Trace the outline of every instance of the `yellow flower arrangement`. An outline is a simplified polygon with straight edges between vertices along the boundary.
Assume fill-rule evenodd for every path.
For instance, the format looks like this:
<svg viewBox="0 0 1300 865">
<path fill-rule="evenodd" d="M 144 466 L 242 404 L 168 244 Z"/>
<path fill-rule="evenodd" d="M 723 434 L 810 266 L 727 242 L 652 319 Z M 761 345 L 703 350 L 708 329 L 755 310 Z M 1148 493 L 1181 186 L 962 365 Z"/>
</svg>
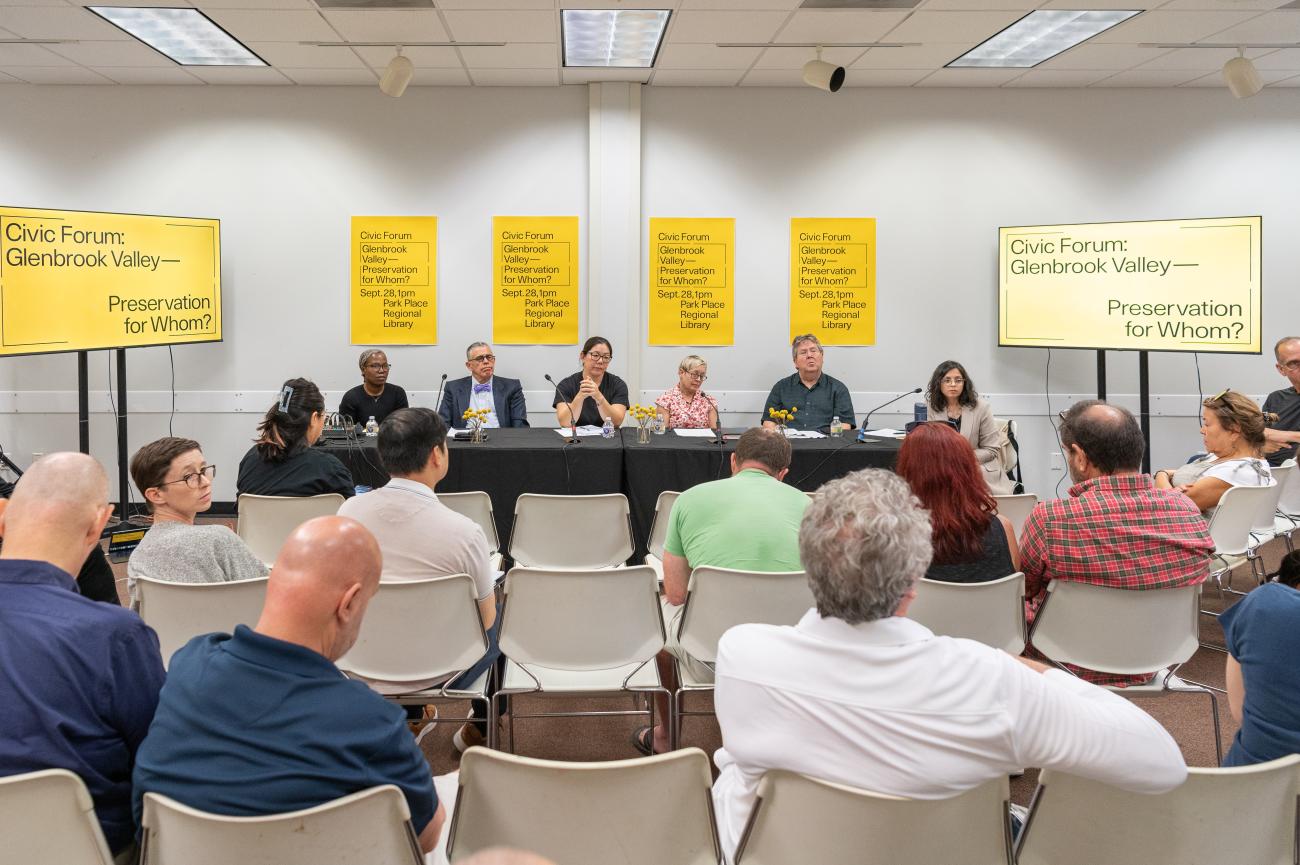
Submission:
<svg viewBox="0 0 1300 865">
<path fill-rule="evenodd" d="M 797 411 L 797 407 L 793 407 L 787 410 L 771 408 L 768 409 L 769 417 L 777 423 L 783 426 L 794 419 L 795 414 Z"/>
<path fill-rule="evenodd" d="M 468 422 L 472 433 L 471 441 L 478 444 L 484 440 L 483 433 L 483 425 L 487 418 L 492 413 L 492 409 L 482 408 L 478 409 L 468 408 L 462 414 L 462 419 Z"/>
<path fill-rule="evenodd" d="M 636 421 L 638 428 L 638 442 L 642 444 L 648 443 L 649 439 L 648 425 L 657 416 L 657 410 L 655 406 L 649 406 L 636 404 L 629 407 L 628 414 Z"/>
</svg>

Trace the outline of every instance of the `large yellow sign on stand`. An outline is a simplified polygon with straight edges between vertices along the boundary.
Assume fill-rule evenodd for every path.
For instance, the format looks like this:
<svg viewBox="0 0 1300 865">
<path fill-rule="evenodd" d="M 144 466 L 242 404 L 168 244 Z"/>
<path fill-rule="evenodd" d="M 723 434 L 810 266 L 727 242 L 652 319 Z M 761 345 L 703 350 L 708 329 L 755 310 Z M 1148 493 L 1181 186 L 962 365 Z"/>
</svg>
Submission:
<svg viewBox="0 0 1300 865">
<path fill-rule="evenodd" d="M 9 355 L 218 341 L 222 339 L 221 308 L 220 237 L 219 220 L 10 207 L 0 207 L 0 355 Z"/>
<path fill-rule="evenodd" d="M 649 344 L 655 345 L 734 345 L 734 218 L 651 218 L 649 224 Z"/>
<path fill-rule="evenodd" d="M 999 244 L 999 346 L 1019 346 L 1241 353 L 1261 352 L 1261 217 L 1243 217 L 1000 228 Z"/>
<path fill-rule="evenodd" d="M 573 344 L 578 342 L 579 331 L 578 312 L 578 218 L 561 216 L 508 217 L 498 216 L 493 218 L 493 342 L 500 344 Z"/>
<path fill-rule="evenodd" d="M 811 332 L 825 345 L 875 345 L 876 295 L 875 250 L 875 220 L 870 218 L 793 218 L 791 222 L 790 337 Z"/>
<path fill-rule="evenodd" d="M 436 278 L 437 218 L 432 216 L 353 216 L 351 222 L 351 343 L 388 345 L 436 344 Z"/>
</svg>

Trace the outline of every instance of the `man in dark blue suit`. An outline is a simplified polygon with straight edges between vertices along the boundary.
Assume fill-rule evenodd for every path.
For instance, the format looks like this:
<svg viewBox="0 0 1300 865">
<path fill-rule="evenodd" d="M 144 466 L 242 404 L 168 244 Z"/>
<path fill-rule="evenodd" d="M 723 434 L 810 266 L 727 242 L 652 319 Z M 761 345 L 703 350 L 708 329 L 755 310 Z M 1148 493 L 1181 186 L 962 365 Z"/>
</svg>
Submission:
<svg viewBox="0 0 1300 865">
<path fill-rule="evenodd" d="M 519 380 L 494 376 L 495 358 L 490 345 L 484 342 L 475 342 L 468 347 L 466 366 L 472 375 L 447 382 L 439 413 L 450 428 L 464 428 L 468 425 L 461 415 L 469 408 L 488 408 L 491 412 L 484 424 L 485 428 L 506 427 L 529 427 L 523 391 Z"/>
</svg>

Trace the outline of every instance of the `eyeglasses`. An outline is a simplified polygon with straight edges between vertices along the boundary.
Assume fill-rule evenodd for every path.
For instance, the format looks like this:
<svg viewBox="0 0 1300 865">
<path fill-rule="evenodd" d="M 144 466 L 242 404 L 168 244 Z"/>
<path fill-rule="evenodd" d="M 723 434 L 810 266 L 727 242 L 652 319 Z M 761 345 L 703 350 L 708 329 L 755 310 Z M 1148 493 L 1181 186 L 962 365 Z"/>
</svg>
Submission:
<svg viewBox="0 0 1300 865">
<path fill-rule="evenodd" d="M 1294 372 L 1300 371 L 1300 359 L 1294 359 L 1286 362 L 1279 362 L 1278 366 L 1289 371 Z"/>
<path fill-rule="evenodd" d="M 693 372 L 682 370 L 682 372 L 691 378 L 697 381 L 702 382 L 706 380 L 707 376 L 705 373 Z"/>
<path fill-rule="evenodd" d="M 806 357 L 819 355 L 823 354 L 821 348 L 812 347 L 808 348 L 800 349 L 797 354 L 798 357 Z"/>
<path fill-rule="evenodd" d="M 161 487 L 180 483 L 184 483 L 187 487 L 196 489 L 201 486 L 201 478 L 205 477 L 210 481 L 215 478 L 216 469 L 216 465 L 204 465 L 196 472 L 191 472 L 184 475 L 179 479 L 158 484 L 157 487 Z"/>
<path fill-rule="evenodd" d="M 380 364 L 374 363 L 365 365 L 367 369 L 371 369 L 385 371 L 391 369 L 392 365 L 388 363 Z"/>
<path fill-rule="evenodd" d="M 589 352 L 585 355 L 595 363 L 609 363 L 612 359 L 612 354 L 605 354 L 593 352 Z"/>
<path fill-rule="evenodd" d="M 963 378 L 943 378 L 940 384 L 957 386 L 964 385 L 965 382 Z"/>
<path fill-rule="evenodd" d="M 495 355 L 491 354 L 486 354 L 470 358 L 469 361 L 473 363 L 483 363 L 494 362 L 496 359 Z"/>
</svg>

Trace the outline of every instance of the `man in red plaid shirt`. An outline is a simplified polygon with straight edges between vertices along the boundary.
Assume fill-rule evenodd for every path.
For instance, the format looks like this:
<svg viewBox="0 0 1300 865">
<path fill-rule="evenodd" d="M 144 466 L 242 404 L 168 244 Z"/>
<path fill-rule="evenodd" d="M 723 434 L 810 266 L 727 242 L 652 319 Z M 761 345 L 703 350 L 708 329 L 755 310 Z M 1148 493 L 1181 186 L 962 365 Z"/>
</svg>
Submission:
<svg viewBox="0 0 1300 865">
<path fill-rule="evenodd" d="M 1152 477 L 1140 471 L 1146 441 L 1136 420 L 1128 410 L 1093 400 L 1078 402 L 1062 415 L 1060 439 L 1074 484 L 1069 491 L 1069 498 L 1038 503 L 1025 523 L 1020 541 L 1021 569 L 1026 575 L 1027 616 L 1031 619 L 1045 598 L 1047 584 L 1055 579 L 1137 590 L 1171 588 L 1201 583 L 1207 578 L 1209 557 L 1214 547 L 1197 506 L 1182 491 L 1155 488 Z M 1100 685 L 1128 685 L 1146 682 L 1152 675 L 1115 675 L 1071 667 L 1081 677 Z"/>
</svg>

